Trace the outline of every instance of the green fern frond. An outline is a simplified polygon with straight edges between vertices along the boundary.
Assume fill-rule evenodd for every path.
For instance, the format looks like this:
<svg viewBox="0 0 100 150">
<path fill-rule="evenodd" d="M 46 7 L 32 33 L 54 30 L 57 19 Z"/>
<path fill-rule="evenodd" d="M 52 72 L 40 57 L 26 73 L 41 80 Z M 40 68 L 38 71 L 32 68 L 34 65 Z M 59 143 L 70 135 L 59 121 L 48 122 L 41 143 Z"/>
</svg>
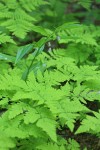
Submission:
<svg viewBox="0 0 100 150">
<path fill-rule="evenodd" d="M 68 150 L 70 149 L 72 150 L 76 149 L 74 150 L 80 150 L 80 146 L 78 142 L 73 139 L 70 139 L 69 137 L 68 141 L 69 145 L 68 146 Z"/>
<path fill-rule="evenodd" d="M 88 65 L 77 67 L 74 60 L 70 58 L 64 57 L 54 50 L 49 55 L 42 53 L 37 60 L 45 57 L 46 69 L 43 73 L 38 69 L 36 76 L 32 71 L 28 76 L 27 80 L 25 81 L 21 79 L 21 75 L 23 71 L 17 68 L 13 69 L 7 70 L 0 75 L 0 91 L 1 103 L 0 107 L 6 108 L 6 111 L 1 114 L 0 121 L 0 130 L 2 131 L 10 138 L 17 139 L 21 141 L 31 137 L 37 141 L 38 138 L 42 138 L 45 142 L 45 144 L 49 140 L 57 144 L 58 137 L 56 131 L 59 126 L 64 126 L 68 127 L 72 132 L 75 126 L 76 120 L 84 120 L 88 117 L 87 113 L 92 111 L 85 106 L 87 100 L 91 99 L 90 95 L 91 87 L 85 82 L 92 81 L 99 78 L 100 74 L 96 66 L 86 66 Z M 100 99 L 100 97 L 95 97 L 91 100 Z M 36 149 L 35 144 L 33 149 Z M 6 103 L 4 99 L 6 97 Z M 3 98 L 2 93 L 5 97 Z"/>
<path fill-rule="evenodd" d="M 40 117 L 39 113 L 34 109 L 33 108 L 29 108 L 27 112 L 25 114 L 24 119 L 24 123 L 27 124 L 36 122 Z"/>
<path fill-rule="evenodd" d="M 28 105 L 25 106 L 25 103 L 18 103 L 16 104 L 11 106 L 11 108 L 9 110 L 9 116 L 8 114 L 9 119 L 13 119 L 14 118 L 18 115 L 22 114 L 26 109 L 25 107 Z"/>
<path fill-rule="evenodd" d="M 88 9 L 90 9 L 91 3 L 92 5 L 92 0 L 79 0 L 79 2 L 77 2 L 85 8 Z"/>
<path fill-rule="evenodd" d="M 85 44 L 93 46 L 97 46 L 96 40 L 93 35 L 88 31 L 90 30 L 87 30 L 85 26 L 80 26 L 77 28 L 73 28 L 68 30 L 67 28 L 64 32 L 64 29 L 63 31 L 58 33 L 59 37 L 59 43 L 70 43 L 68 42 L 78 43 Z"/>
<path fill-rule="evenodd" d="M 67 49 L 59 49 L 57 50 L 59 54 L 60 53 L 62 52 L 62 56 L 63 55 L 67 57 L 69 57 L 75 59 L 76 63 L 81 63 L 79 64 L 86 62 L 87 58 L 88 59 L 90 55 L 90 48 L 85 45 L 79 44 L 80 43 L 76 44 L 73 43 L 73 44 L 68 45 Z"/>
<path fill-rule="evenodd" d="M 43 129 L 41 130 L 43 130 L 50 136 L 53 141 L 57 142 L 56 128 L 56 122 L 53 120 L 46 118 L 41 118 L 43 119 L 39 119 L 37 123 L 37 126 L 41 128 Z M 49 128 L 48 129 L 48 127 L 49 127 Z"/>
<path fill-rule="evenodd" d="M 32 28 L 33 24 L 30 22 L 34 21 L 34 18 L 33 18 L 26 13 L 22 10 L 21 9 L 17 9 L 17 10 L 14 11 L 16 12 L 12 12 L 11 16 L 4 22 L 1 23 L 1 26 L 5 27 L 10 30 L 13 34 L 14 35 L 21 38 L 24 38 L 27 32 L 29 32 Z"/>
<path fill-rule="evenodd" d="M 34 10 L 38 7 L 42 5 L 49 4 L 49 3 L 43 0 L 38 0 L 40 1 L 36 0 L 32 1 L 34 0 L 19 0 L 21 6 L 26 10 L 30 12 Z"/>
<path fill-rule="evenodd" d="M 95 112 L 94 113 L 95 116 L 94 117 L 92 116 L 87 116 L 86 119 L 83 120 L 81 124 L 82 124 L 78 129 L 76 132 L 78 134 L 79 133 L 86 132 L 98 134 L 100 135 L 100 110 L 99 113 Z"/>
<path fill-rule="evenodd" d="M 30 2 L 26 0 L 24 1 L 25 0 L 20 0 L 19 2 L 15 0 L 16 1 L 9 1 L 5 2 L 5 0 L 3 0 L 3 4 L 1 1 L 0 5 L 1 7 L 0 18 L 1 26 L 2 26 L 9 30 L 12 34 L 13 35 L 14 35 L 20 38 L 24 38 L 26 36 L 27 32 L 32 31 L 32 28 L 34 28 L 33 23 L 35 21 L 36 21 L 34 17 L 35 16 L 30 15 L 30 13 L 29 12 L 34 10 L 34 8 L 35 10 L 37 6 L 38 7 L 43 4 L 46 4 L 46 2 L 42 0 L 40 1 L 36 0 L 34 1 L 30 0 Z M 30 11 L 28 12 L 26 11 Z"/>
<path fill-rule="evenodd" d="M 9 150 L 10 148 L 14 148 L 16 146 L 15 142 L 16 141 L 6 135 L 4 132 L 0 131 L 0 149 L 3 150 Z"/>
<path fill-rule="evenodd" d="M 9 36 L 2 32 L 0 32 L 0 44 L 5 43 L 14 43 L 15 44 L 14 40 Z"/>
</svg>

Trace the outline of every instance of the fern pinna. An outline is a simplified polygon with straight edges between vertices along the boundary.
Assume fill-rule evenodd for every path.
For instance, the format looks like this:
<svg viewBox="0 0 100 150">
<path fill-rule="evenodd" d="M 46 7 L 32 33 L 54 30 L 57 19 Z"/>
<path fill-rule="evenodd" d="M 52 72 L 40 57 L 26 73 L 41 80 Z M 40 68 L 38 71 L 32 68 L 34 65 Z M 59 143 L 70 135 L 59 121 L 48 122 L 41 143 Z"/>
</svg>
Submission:
<svg viewBox="0 0 100 150">
<path fill-rule="evenodd" d="M 0 101 L 0 105 L 2 112 L 0 119 L 0 149 L 3 150 L 13 149 L 30 150 L 28 149 L 35 150 L 43 150 L 47 148 L 48 150 L 51 148 L 59 150 L 65 150 L 69 147 L 69 143 L 62 138 L 58 133 L 57 135 L 57 130 L 64 126 L 69 129 L 73 132 L 76 120 L 83 121 L 76 133 L 85 132 L 91 132 L 99 136 L 100 132 L 96 128 L 97 125 L 99 129 L 99 113 L 91 110 L 86 106 L 87 100 L 91 101 L 100 100 L 100 97 L 98 93 L 98 89 L 99 83 L 95 83 L 95 87 L 88 86 L 93 82 L 98 79 L 99 81 L 100 71 L 97 71 L 97 67 L 86 66 L 78 68 L 75 63 L 73 59 L 66 57 L 62 57 L 61 55 L 57 55 L 52 52 L 51 51 L 49 55 L 42 53 L 38 59 L 45 59 L 46 65 L 46 70 L 42 73 L 39 69 L 36 74 L 32 72 L 28 75 L 26 82 L 21 79 L 21 70 L 17 67 L 14 69 L 7 70 L 2 72 L 0 76 L 0 95 L 1 99 Z M 97 120 L 94 125 L 89 123 L 92 118 L 93 121 Z M 89 112 L 96 115 L 96 117 L 89 116 Z M 76 144 L 76 149 L 79 150 L 80 146 Z M 85 121 L 87 124 L 83 125 Z"/>
</svg>

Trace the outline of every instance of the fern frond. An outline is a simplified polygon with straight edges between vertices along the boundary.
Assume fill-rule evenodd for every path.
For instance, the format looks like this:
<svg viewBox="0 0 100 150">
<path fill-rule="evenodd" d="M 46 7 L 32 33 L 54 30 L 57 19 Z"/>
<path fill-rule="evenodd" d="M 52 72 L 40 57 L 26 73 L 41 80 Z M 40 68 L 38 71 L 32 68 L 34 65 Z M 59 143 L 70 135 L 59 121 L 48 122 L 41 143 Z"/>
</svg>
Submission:
<svg viewBox="0 0 100 150">
<path fill-rule="evenodd" d="M 9 110 L 9 117 L 8 115 L 9 119 L 12 119 L 16 117 L 17 115 L 22 114 L 25 109 L 25 104 L 23 103 L 18 103 L 16 104 L 11 106 L 11 108 Z"/>
<path fill-rule="evenodd" d="M 30 11 L 32 11 L 38 7 L 43 4 L 45 4 L 47 3 L 42 0 L 39 1 L 37 0 L 34 1 L 30 0 L 30 2 L 26 0 L 25 1 L 23 0 L 18 1 L 14 0 L 15 1 L 9 1 L 5 2 L 5 0 L 3 0 L 3 4 L 1 1 L 0 5 L 1 7 L 0 18 L 1 26 L 2 26 L 9 30 L 12 34 L 20 38 L 24 38 L 26 36 L 27 32 L 32 31 L 32 28 L 34 28 L 33 23 L 35 21 L 36 21 L 33 15 L 30 14 Z"/>
<path fill-rule="evenodd" d="M 16 11 L 12 13 L 10 18 L 9 18 L 4 22 L 1 23 L 1 26 L 5 27 L 10 30 L 13 34 L 14 35 L 18 37 L 24 38 L 27 32 L 29 32 L 32 28 L 33 24 L 30 22 L 34 21 L 34 19 L 23 11 L 24 10 L 18 9 L 16 10 L 14 10 Z"/>
<path fill-rule="evenodd" d="M 34 10 L 38 7 L 42 5 L 48 4 L 48 2 L 41 0 L 37 1 L 39 0 L 33 0 L 35 1 L 31 0 L 19 0 L 21 6 L 26 10 L 30 12 Z"/>
<path fill-rule="evenodd" d="M 85 8 L 88 9 L 90 9 L 91 3 L 92 5 L 92 0 L 79 0 L 79 2 L 77 2 Z"/>
<path fill-rule="evenodd" d="M 100 135 L 100 110 L 99 113 L 95 112 L 94 113 L 95 117 L 91 116 L 87 116 L 86 119 L 83 120 L 81 124 L 82 124 L 78 129 L 76 132 L 78 134 L 79 133 L 86 132 L 98 134 Z"/>
<path fill-rule="evenodd" d="M 82 25 L 77 26 L 76 28 L 72 28 L 68 29 L 67 28 L 59 32 L 58 31 L 59 40 L 58 38 L 59 43 L 70 43 L 68 42 L 78 43 L 85 44 L 93 46 L 93 45 L 96 46 L 97 46 L 97 44 L 96 40 L 93 35 L 89 28 L 89 27 Z"/>
<path fill-rule="evenodd" d="M 10 148 L 14 148 L 16 146 L 15 141 L 15 140 L 6 135 L 4 132 L 0 131 L 0 149 L 3 150 L 9 150 Z"/>
<path fill-rule="evenodd" d="M 14 43 L 15 44 L 14 40 L 9 36 L 2 32 L 0 32 L 0 44 L 4 43 L 8 43 L 6 42 L 10 43 Z"/>
<path fill-rule="evenodd" d="M 80 150 L 80 146 L 78 142 L 73 139 L 70 139 L 69 137 L 68 141 L 69 145 L 68 143 L 68 149 L 75 150 L 73 149 L 77 150 Z"/>
<path fill-rule="evenodd" d="M 37 126 L 41 128 L 43 129 L 41 130 L 43 130 L 50 136 L 53 141 L 57 142 L 56 129 L 56 122 L 53 120 L 46 118 L 41 118 L 43 119 L 39 119 L 37 123 Z M 48 127 L 49 127 L 49 128 L 48 129 Z"/>
<path fill-rule="evenodd" d="M 27 112 L 25 114 L 24 119 L 24 123 L 27 124 L 36 122 L 40 117 L 40 116 L 36 110 L 32 108 L 29 108 Z"/>
<path fill-rule="evenodd" d="M 57 137 L 56 131 L 57 127 L 62 126 L 67 126 L 72 132 L 76 122 L 76 120 L 87 120 L 86 117 L 89 120 L 87 113 L 93 111 L 89 109 L 85 106 L 87 100 L 91 99 L 90 95 L 91 87 L 86 83 L 91 80 L 99 79 L 100 71 L 98 71 L 96 66 L 86 66 L 88 65 L 77 67 L 74 60 L 70 58 L 65 57 L 54 51 L 48 55 L 43 53 L 37 60 L 45 57 L 46 69 L 43 73 L 38 69 L 36 76 L 32 71 L 28 76 L 26 82 L 20 78 L 23 71 L 17 68 L 15 69 L 6 70 L 5 72 L 0 75 L 0 96 L 2 100 L 1 107 L 6 107 L 6 111 L 2 113 L 2 117 L 0 117 L 0 130 L 4 132 L 10 138 L 17 139 L 21 141 L 31 137 L 37 141 L 38 138 L 42 138 L 46 144 L 48 140 L 53 141 L 51 142 L 57 143 L 58 135 Z M 92 100 L 99 100 L 100 96 L 96 97 L 94 93 Z M 2 92 L 7 99 L 6 103 L 2 97 Z M 36 144 L 38 145 L 34 145 L 34 150 L 36 147 L 42 145 Z M 98 85 L 95 83 L 96 87 Z M 84 132 L 87 130 L 85 128 Z"/>
</svg>

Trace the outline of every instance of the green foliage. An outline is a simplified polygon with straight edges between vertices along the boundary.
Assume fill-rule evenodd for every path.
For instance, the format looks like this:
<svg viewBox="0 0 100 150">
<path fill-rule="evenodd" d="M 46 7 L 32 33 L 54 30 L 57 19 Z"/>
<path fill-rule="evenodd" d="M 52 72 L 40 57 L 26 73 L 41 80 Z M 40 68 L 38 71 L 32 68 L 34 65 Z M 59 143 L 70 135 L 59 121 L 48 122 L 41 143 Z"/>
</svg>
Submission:
<svg viewBox="0 0 100 150">
<path fill-rule="evenodd" d="M 91 5 L 92 1 L 93 0 L 86 0 L 88 1 L 82 0 L 78 2 L 80 3 L 78 4 L 81 4 L 84 8 L 89 9 Z"/>
<path fill-rule="evenodd" d="M 75 27 L 64 31 L 57 34 L 59 35 L 61 39 L 60 38 L 59 43 L 67 43 L 71 42 L 85 44 L 93 46 L 97 46 L 97 44 L 94 38 L 94 35 L 90 33 L 88 27 L 78 25 L 75 29 Z"/>
<path fill-rule="evenodd" d="M 86 119 L 85 118 L 82 122 L 82 125 L 80 127 L 77 131 L 76 133 L 89 132 L 93 134 L 98 134 L 96 135 L 100 136 L 100 110 L 98 114 L 98 112 L 94 112 L 94 116 L 95 114 L 94 118 L 93 116 L 87 116 Z"/>
<path fill-rule="evenodd" d="M 2 0 L 0 3 L 0 23 L 1 27 L 5 27 L 4 28 L 9 30 L 12 34 L 20 38 L 24 38 L 26 35 L 26 33 L 32 31 L 32 28 L 34 28 L 33 23 L 34 22 L 36 21 L 34 14 L 30 13 L 34 10 L 41 5 L 43 5 L 47 3 L 42 0 L 36 0 L 33 2 L 32 0 L 28 1 L 26 0 L 22 0 L 16 1 L 18 0 L 8 1 Z"/>
<path fill-rule="evenodd" d="M 0 44 L 8 42 L 10 43 L 14 43 L 13 39 L 10 39 L 12 38 L 4 33 L 0 32 Z"/>
<path fill-rule="evenodd" d="M 61 126 L 63 127 L 65 124 L 72 132 L 74 128 L 77 119 L 84 120 L 81 122 L 85 122 L 85 120 L 89 121 L 90 117 L 96 124 L 94 116 L 88 117 L 88 112 L 94 112 L 85 106 L 86 100 L 84 99 L 89 99 L 88 93 L 92 90 L 85 82 L 90 80 L 94 80 L 100 75 L 100 71 L 96 71 L 96 67 L 86 66 L 79 68 L 75 65 L 75 63 L 73 59 L 67 57 L 63 57 L 59 55 L 59 57 L 52 53 L 52 57 L 51 57 L 45 53 L 41 54 L 42 59 L 44 58 L 48 58 L 46 62 L 47 67 L 43 74 L 38 70 L 36 77 L 31 71 L 25 83 L 20 77 L 21 71 L 17 68 L 13 70 L 9 70 L 8 73 L 3 73 L 0 77 L 0 87 L 1 99 L 2 99 L 0 104 L 1 108 L 6 109 L 3 113 L 1 119 L 0 117 L 1 132 L 6 135 L 10 140 L 12 139 L 16 142 L 12 142 L 13 145 L 16 145 L 18 141 L 22 142 L 22 140 L 29 139 L 30 136 L 38 142 L 38 138 L 42 138 L 42 139 L 46 144 L 49 138 L 51 142 L 47 144 L 58 143 L 58 137 L 56 133 L 56 129 Z M 37 148 L 43 149 L 43 142 L 42 148 L 40 143 L 36 144 L 38 145 L 33 145 L 32 149 L 39 149 Z M 91 125 L 88 122 L 84 130 L 80 130 L 84 128 L 81 125 L 78 132 L 82 132 L 87 131 L 88 124 Z M 94 96 L 92 99 L 92 101 L 96 99 L 100 102 L 100 96 L 96 95 L 94 91 Z M 69 145 L 68 148 L 69 149 L 73 150 L 73 146 Z M 97 132 L 97 128 L 94 128 L 93 132 Z M 65 146 L 63 144 L 62 148 L 65 149 Z M 5 98 L 1 97 L 3 92 L 4 97 Z M 66 82 L 66 84 L 62 85 L 63 82 Z M 56 144 L 55 146 L 57 150 L 58 149 Z M 84 69 L 87 72 L 83 72 Z M 81 83 L 85 83 L 82 86 Z M 2 144 L 0 146 L 2 149 Z M 7 146 L 8 148 L 11 146 Z M 99 124 L 99 119 L 98 122 Z M 67 143 L 66 147 L 67 148 Z"/>
<path fill-rule="evenodd" d="M 0 58 L 0 150 L 68 150 L 73 150 L 88 149 L 85 144 L 83 147 L 77 141 L 75 136 L 82 133 L 88 133 L 100 138 L 100 44 L 99 40 L 100 34 L 100 29 L 98 22 L 99 10 L 93 8 L 98 8 L 99 1 L 83 0 L 47 0 L 49 1 L 41 0 L 1 0 L 0 3 Z M 67 135 L 70 131 L 74 136 Z"/>
<path fill-rule="evenodd" d="M 31 44 L 27 45 L 22 47 L 18 50 L 15 62 L 15 64 L 21 60 L 19 59 L 21 59 L 28 53 L 32 50 L 33 45 Z"/>
</svg>

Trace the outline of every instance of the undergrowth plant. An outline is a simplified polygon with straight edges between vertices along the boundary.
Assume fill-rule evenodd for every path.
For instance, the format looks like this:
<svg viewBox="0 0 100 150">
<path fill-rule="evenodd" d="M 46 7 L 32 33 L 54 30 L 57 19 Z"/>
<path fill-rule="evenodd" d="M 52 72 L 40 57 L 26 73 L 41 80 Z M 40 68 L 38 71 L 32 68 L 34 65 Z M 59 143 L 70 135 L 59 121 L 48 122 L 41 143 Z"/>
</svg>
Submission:
<svg viewBox="0 0 100 150">
<path fill-rule="evenodd" d="M 70 58 L 57 55 L 53 53 L 48 54 L 42 53 L 38 59 L 46 63 L 46 67 L 43 73 L 38 69 L 35 75 L 32 71 L 28 76 L 26 82 L 21 79 L 22 70 L 18 68 L 6 70 L 0 76 L 0 95 L 1 99 L 0 104 L 2 110 L 1 114 L 0 123 L 0 148 L 2 150 L 11 148 L 16 149 L 32 149 L 41 150 L 53 148 L 58 150 L 59 149 L 63 150 L 68 149 L 75 149 L 73 148 L 67 148 L 71 146 L 69 146 L 68 142 L 63 139 L 58 133 L 57 135 L 57 130 L 61 130 L 61 128 L 65 126 L 74 132 L 75 122 L 79 120 L 83 123 L 78 128 L 76 132 L 77 133 L 87 132 L 95 134 L 99 136 L 100 132 L 99 130 L 100 122 L 100 118 L 99 113 L 92 110 L 87 107 L 87 100 L 91 102 L 97 100 L 99 103 L 100 99 L 100 95 L 98 89 L 100 83 L 95 81 L 99 81 L 100 71 L 98 71 L 96 66 L 90 66 L 86 65 L 79 68 L 76 65 L 74 60 Z M 80 146 L 76 142 L 76 149 L 80 149 Z M 90 86 L 94 82 L 94 86 Z"/>
<path fill-rule="evenodd" d="M 100 31 L 100 26 L 95 25 L 95 21 L 98 21 L 98 14 L 99 10 L 95 10 L 95 12 L 97 19 L 91 20 L 89 25 L 88 21 L 89 15 L 94 11 L 92 6 L 97 7 L 98 1 L 95 2 L 90 0 L 85 1 L 75 0 L 77 1 L 61 0 L 47 0 L 49 1 L 41 0 L 1 0 L 0 3 L 0 74 L 0 150 L 68 150 L 79 150 L 81 149 L 86 150 L 86 144 L 82 147 L 75 138 L 67 136 L 69 131 L 76 136 L 82 133 L 88 133 L 96 137 L 100 138 L 100 63 L 100 47 L 99 43 Z M 79 22 L 83 17 L 83 24 Z M 82 9 L 82 13 L 80 12 L 80 8 Z M 91 108 L 89 104 L 93 104 Z M 78 10 L 80 13 L 76 14 Z M 94 106 L 96 104 L 96 109 Z M 63 129 L 65 129 L 63 134 Z"/>
</svg>

